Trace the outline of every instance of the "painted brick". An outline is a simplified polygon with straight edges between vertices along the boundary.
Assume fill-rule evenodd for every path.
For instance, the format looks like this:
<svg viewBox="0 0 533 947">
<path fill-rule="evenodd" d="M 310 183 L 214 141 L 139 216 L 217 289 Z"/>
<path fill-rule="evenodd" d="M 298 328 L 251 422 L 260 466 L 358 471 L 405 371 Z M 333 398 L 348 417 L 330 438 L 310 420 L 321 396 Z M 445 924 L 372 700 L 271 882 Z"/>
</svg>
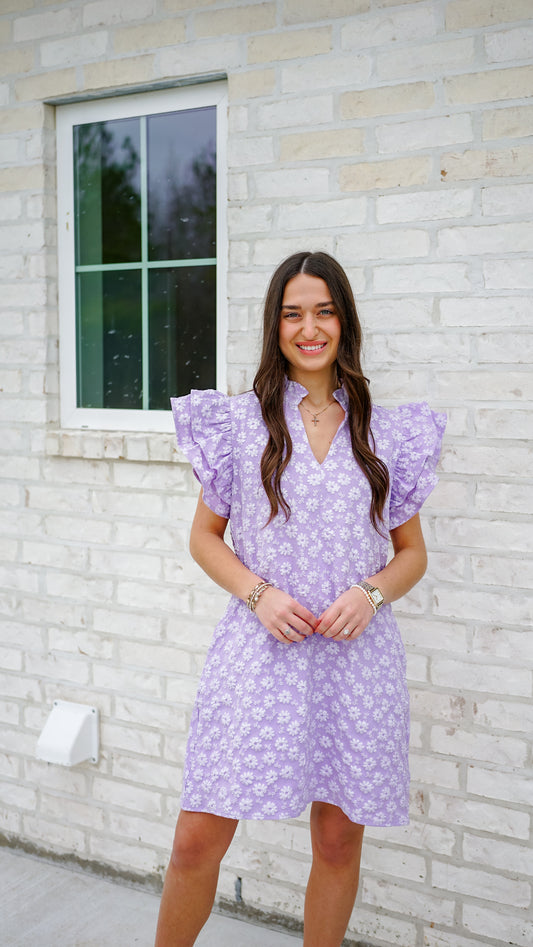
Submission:
<svg viewBox="0 0 533 947">
<path fill-rule="evenodd" d="M 122 59 L 86 65 L 83 68 L 83 88 L 88 89 L 97 89 L 132 84 L 145 81 L 153 77 L 153 65 L 154 59 L 153 55 L 145 55 L 127 59 Z"/>
<path fill-rule="evenodd" d="M 488 298 L 471 296 L 467 299 L 455 298 L 442 299 L 440 303 L 441 323 L 448 326 L 501 326 L 504 319 L 509 326 L 530 326 L 529 298 L 517 296 L 505 297 L 492 296 Z"/>
<path fill-rule="evenodd" d="M 492 654 L 503 659 L 506 663 L 517 664 L 517 657 L 519 653 L 521 665 L 531 659 L 531 644 L 527 636 L 527 631 L 500 628 L 496 623 L 487 627 L 483 626 L 475 628 L 473 632 L 472 643 L 473 653 L 484 654 Z"/>
<path fill-rule="evenodd" d="M 242 66 L 242 55 L 239 41 L 231 39 L 222 41 L 204 41 L 193 44 L 180 44 L 167 49 L 163 48 L 158 54 L 158 76 L 175 78 L 175 76 L 186 75 L 211 74 L 215 72 L 226 72 L 232 68 Z"/>
<path fill-rule="evenodd" d="M 465 833 L 463 839 L 463 853 L 465 860 L 490 867 L 497 865 L 503 870 L 531 876 L 533 869 L 533 849 L 519 844 Z"/>
<path fill-rule="evenodd" d="M 521 668 L 498 667 L 490 665 L 478 665 L 448 658 L 431 657 L 431 682 L 437 686 L 452 687 L 469 692 L 475 692 L 508 695 L 513 695 L 518 697 L 529 696 L 531 684 L 531 671 Z"/>
<path fill-rule="evenodd" d="M 230 167 L 239 167 L 243 166 L 272 164 L 273 158 L 273 139 L 270 137 L 259 136 L 252 138 L 247 138 L 242 140 L 237 138 L 230 144 L 228 156 L 228 162 Z"/>
<path fill-rule="evenodd" d="M 77 11 L 72 9 L 66 9 L 58 11 L 50 11 L 38 14 L 21 16 L 13 21 L 13 39 L 15 43 L 42 39 L 47 36 L 72 33 L 79 25 L 79 16 Z"/>
<path fill-rule="evenodd" d="M 379 153 L 395 153 L 412 150 L 432 148 L 438 145 L 447 145 L 472 141 L 473 137 L 472 121 L 469 115 L 456 115 L 448 117 L 428 118 L 415 121 L 384 125 L 378 127 L 376 131 Z"/>
<path fill-rule="evenodd" d="M 345 89 L 347 85 L 358 85 L 369 80 L 372 68 L 372 60 L 368 54 L 356 54 L 344 55 L 340 54 L 333 59 L 320 59 L 320 86 L 322 90 L 337 87 Z M 312 58 L 310 62 L 288 63 L 281 68 L 281 92 L 286 93 L 296 93 L 307 92 L 316 86 L 317 64 Z"/>
<path fill-rule="evenodd" d="M 104 31 L 92 33 L 41 43 L 40 51 L 41 65 L 54 67 L 71 65 L 73 61 L 81 62 L 100 58 L 105 54 L 108 43 L 108 34 Z"/>
<path fill-rule="evenodd" d="M 528 174 L 533 157 L 533 146 L 521 145 L 514 148 L 490 151 L 478 150 L 468 150 L 462 153 L 444 155 L 441 164 L 446 180 L 465 180 L 473 178 L 519 176 Z"/>
<path fill-rule="evenodd" d="M 530 18 L 531 8 L 528 0 L 452 0 L 446 7 L 446 28 L 451 31 L 467 28 L 475 28 Z"/>
<path fill-rule="evenodd" d="M 1 72 L 2 76 L 16 75 L 22 73 L 30 71 L 34 68 L 34 52 L 31 46 L 15 48 L 2 51 Z"/>
<path fill-rule="evenodd" d="M 274 69 L 257 69 L 248 71 L 241 73 L 233 73 L 228 76 L 228 95 L 230 102 L 242 100 L 268 95 L 274 92 L 276 77 L 276 73 Z"/>
<path fill-rule="evenodd" d="M 506 288 L 523 289 L 533 287 L 533 272 L 530 260 L 516 259 L 518 260 L 494 260 L 491 265 L 485 263 L 483 267 L 484 284 L 489 289 L 502 289 Z"/>
<path fill-rule="evenodd" d="M 383 160 L 376 162 L 362 162 L 341 167 L 339 179 L 341 191 L 365 191 L 369 189 L 379 188 L 379 189 L 429 184 L 431 168 L 431 163 L 429 158 L 425 156 L 416 156 L 407 158 L 398 158 L 394 160 Z"/>
<path fill-rule="evenodd" d="M 308 133 L 301 133 L 282 136 L 280 156 L 282 160 L 287 161 L 310 160 L 330 157 L 334 158 L 348 156 L 355 154 L 362 154 L 364 150 L 364 132 L 360 127 L 342 130 L 324 131 L 315 136 Z"/>
<path fill-rule="evenodd" d="M 114 0 L 112 6 L 104 0 L 96 0 L 96 2 L 86 3 L 83 8 L 83 28 L 91 27 L 108 26 L 130 20 L 144 19 L 154 12 L 155 0 Z"/>
<path fill-rule="evenodd" d="M 181 18 L 174 18 L 170 20 L 165 20 L 155 23 L 146 22 L 139 26 L 129 27 L 118 29 L 113 32 L 113 48 L 115 53 L 126 53 L 172 45 L 184 42 L 186 37 L 185 20 Z"/>
<path fill-rule="evenodd" d="M 321 95 L 302 98 L 295 100 L 278 102 L 271 104 L 260 106 L 258 110 L 258 125 L 263 130 L 274 128 L 281 128 L 306 125 L 313 125 L 327 123 L 333 119 L 333 99 L 331 95 Z M 341 148 L 342 146 L 342 131 L 341 133 Z"/>
<path fill-rule="evenodd" d="M 397 50 L 390 48 L 383 51 L 378 51 L 376 56 L 377 72 L 379 78 L 384 80 L 428 77 L 440 80 L 444 74 L 458 70 L 462 72 L 468 64 L 473 63 L 475 59 L 475 47 L 474 40 L 471 36 L 453 40 L 448 39 L 415 46 L 411 45 Z"/>
<path fill-rule="evenodd" d="M 27 101 L 36 100 L 40 102 L 44 99 L 65 94 L 71 93 L 77 89 L 76 71 L 72 67 L 16 80 L 15 85 L 15 93 L 17 101 Z"/>
<path fill-rule="evenodd" d="M 418 7 L 412 7 L 406 10 L 398 9 L 384 16 L 379 10 L 365 16 L 355 18 L 342 27 L 341 36 L 341 41 L 343 49 L 363 49 L 369 47 L 418 40 L 434 36 L 437 29 L 437 23 L 434 13 L 429 4 L 422 4 Z"/>
<path fill-rule="evenodd" d="M 504 216 L 519 215 L 522 211 L 533 213 L 533 185 L 524 185 L 516 184 L 514 185 L 487 187 L 482 188 L 481 195 L 483 214 L 487 216 Z M 512 297 L 509 302 L 513 302 Z"/>
<path fill-rule="evenodd" d="M 255 176 L 255 183 L 258 197 L 263 198 L 309 196 L 315 196 L 328 193 L 329 172 L 328 168 L 318 168 L 314 168 L 265 171 L 258 171 Z M 261 288 L 258 284 L 256 295 L 261 295 Z M 257 285 L 259 281 L 254 275 L 254 279 Z"/>
<path fill-rule="evenodd" d="M 256 36 L 248 39 L 248 63 L 268 63 L 317 55 L 330 52 L 331 46 L 331 27 L 319 27 L 302 30 L 292 30 L 281 34 Z"/>
<path fill-rule="evenodd" d="M 338 244 L 338 250 L 343 257 L 359 260 L 376 259 L 413 258 L 427 256 L 429 251 L 429 236 L 422 230 L 403 230 L 380 230 L 373 232 L 362 232 L 339 237 Z"/>
<path fill-rule="evenodd" d="M 404 84 L 363 89 L 343 93 L 340 98 L 341 116 L 345 119 L 356 119 L 384 115 L 402 114 L 431 108 L 435 100 L 433 84 L 429 82 L 415 82 Z"/>
<path fill-rule="evenodd" d="M 451 104 L 474 103 L 524 97 L 529 95 L 533 78 L 533 66 L 519 67 L 476 73 L 469 76 L 451 77 L 445 80 L 445 88 L 447 99 Z"/>
<path fill-rule="evenodd" d="M 467 398 L 475 401 L 511 400 L 521 400 L 525 397 L 533 397 L 533 387 L 526 372 L 506 372 L 472 371 L 467 376 L 452 372 L 441 372 L 437 378 L 437 385 L 438 397 L 449 403 L 450 398 L 454 402 L 459 393 L 462 399 Z"/>
<path fill-rule="evenodd" d="M 493 734 L 468 733 L 462 728 L 454 729 L 441 726 L 433 726 L 431 730 L 430 743 L 431 749 L 437 753 L 490 763 L 521 767 L 525 764 L 527 756 L 527 743 L 522 740 L 497 736 Z"/>
<path fill-rule="evenodd" d="M 456 795 L 448 795 L 430 792 L 429 816 L 432 820 L 442 821 L 449 825 L 455 825 L 478 829 L 485 831 L 489 825 L 493 834 L 510 838 L 529 839 L 529 814 L 499 805 L 467 799 L 463 799 Z"/>
<path fill-rule="evenodd" d="M 527 947 L 533 940 L 533 923 L 527 919 L 517 917 L 516 912 L 510 913 L 501 913 L 475 905 L 465 905 L 463 916 L 463 923 L 466 929 L 474 933 L 488 937 L 500 939 L 502 943 L 510 942 L 523 947 Z"/>
<path fill-rule="evenodd" d="M 531 799 L 531 770 L 522 769 L 520 773 L 499 771 L 485 770 L 475 766 L 469 766 L 467 776 L 467 789 L 470 793 L 487 796 L 496 799 L 524 806 L 530 805 Z"/>
<path fill-rule="evenodd" d="M 442 862 L 434 861 L 432 871 L 432 886 L 451 892 L 462 892 L 470 896 L 500 903 L 513 905 L 517 907 L 528 907 L 530 899 L 530 886 L 525 882 L 502 878 L 500 872 L 494 874 L 484 871 L 463 868 Z"/>
<path fill-rule="evenodd" d="M 362 894 L 363 902 L 377 907 L 382 904 L 386 903 L 390 909 L 404 915 L 420 917 L 432 922 L 447 925 L 453 924 L 454 904 L 454 899 L 439 897 L 407 887 L 370 877 L 362 877 Z"/>
<path fill-rule="evenodd" d="M 374 288 L 379 293 L 391 293 L 438 292 L 456 292 L 460 290 L 468 290 L 470 287 L 467 269 L 463 264 L 414 263 L 409 265 L 376 266 L 374 270 Z"/>
<path fill-rule="evenodd" d="M 475 505 L 478 510 L 518 513 L 522 513 L 529 508 L 530 496 L 530 487 L 526 485 L 502 483 L 481 483 L 476 486 L 475 497 Z"/>
<path fill-rule="evenodd" d="M 283 22 L 290 25 L 308 21 L 310 22 L 323 19 L 329 20 L 333 17 L 348 17 L 367 12 L 370 8 L 370 0 L 308 0 L 304 5 L 298 0 L 285 0 L 283 12 Z"/>
<path fill-rule="evenodd" d="M 366 215 L 367 201 L 363 196 L 356 198 L 342 198 L 332 201 L 310 201 L 298 203 L 284 203 L 278 210 L 278 224 L 282 232 L 293 230 L 313 230 L 331 227 L 335 228 L 358 225 L 363 223 Z"/>
<path fill-rule="evenodd" d="M 413 752 L 410 756 L 410 770 L 412 780 L 416 783 L 421 783 L 435 787 L 454 789 L 460 790 L 459 780 L 460 776 L 459 763 L 452 761 L 441 760 L 433 756 L 423 757 Z"/>
<path fill-rule="evenodd" d="M 519 28 L 490 34 L 485 37 L 485 46 L 488 62 L 496 62 L 524 60 L 533 58 L 533 27 L 524 25 Z"/>
<path fill-rule="evenodd" d="M 473 206 L 474 193 L 470 188 L 458 189 L 451 188 L 444 191 L 433 191 L 403 194 L 393 194 L 376 198 L 376 215 L 379 223 L 389 223 L 401 221 L 436 220 L 450 218 L 461 218 L 470 214 Z"/>
<path fill-rule="evenodd" d="M 530 703 L 516 701 L 490 700 L 476 701 L 474 711 L 474 721 L 479 725 L 494 729 L 502 729 L 529 734 L 533 726 L 533 708 Z M 530 852 L 530 860 L 533 859 L 533 852 Z"/>
<path fill-rule="evenodd" d="M 194 29 L 197 38 L 216 36 L 227 34 L 248 34 L 272 29 L 276 22 L 276 5 L 270 2 L 244 6 L 236 6 L 232 8 L 217 10 L 196 14 L 194 18 Z"/>
<path fill-rule="evenodd" d="M 476 240 L 476 251 L 481 254 L 492 253 L 501 253 L 507 250 L 514 252 L 528 252 L 533 250 L 533 225 L 525 222 L 505 224 L 501 223 L 488 226 L 443 228 L 438 234 L 438 248 L 439 256 L 452 256 L 471 255 L 472 249 L 472 240 Z"/>
</svg>

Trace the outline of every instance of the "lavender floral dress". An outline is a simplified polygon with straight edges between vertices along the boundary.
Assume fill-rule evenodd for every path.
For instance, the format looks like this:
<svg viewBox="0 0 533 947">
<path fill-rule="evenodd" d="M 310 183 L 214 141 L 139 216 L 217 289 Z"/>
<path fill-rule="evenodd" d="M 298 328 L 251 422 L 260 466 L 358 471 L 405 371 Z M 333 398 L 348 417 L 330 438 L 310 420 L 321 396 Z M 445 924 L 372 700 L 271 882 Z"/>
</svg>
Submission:
<svg viewBox="0 0 533 947">
<path fill-rule="evenodd" d="M 314 634 L 297 645 L 279 643 L 238 598 L 232 598 L 215 631 L 199 687 L 186 754 L 182 807 L 237 819 L 280 819 L 298 816 L 310 801 L 319 800 L 339 806 L 353 822 L 370 825 L 398 825 L 408 823 L 408 768 L 409 702 L 405 676 L 405 652 L 391 606 L 382 606 L 358 640 L 337 642 Z M 389 544 L 370 525 L 370 486 L 353 458 L 346 416 L 338 430 L 325 460 L 320 465 L 311 451 L 298 405 L 307 392 L 299 383 L 287 381 L 284 410 L 293 444 L 293 454 L 281 484 L 292 513 L 288 523 L 281 514 L 265 527 L 271 510 L 260 478 L 260 461 L 268 436 L 254 392 L 230 397 L 216 391 L 193 391 L 188 396 L 171 400 L 178 440 L 203 488 L 204 503 L 221 517 L 229 517 L 234 548 L 241 561 L 253 571 L 287 592 L 317 616 L 352 584 L 384 568 Z M 390 529 L 414 516 L 433 488 L 445 419 L 423 403 L 388 409 L 373 406 L 372 429 L 378 454 L 387 464 L 392 479 L 385 516 Z M 341 387 L 333 395 L 347 411 L 347 394 Z"/>
</svg>

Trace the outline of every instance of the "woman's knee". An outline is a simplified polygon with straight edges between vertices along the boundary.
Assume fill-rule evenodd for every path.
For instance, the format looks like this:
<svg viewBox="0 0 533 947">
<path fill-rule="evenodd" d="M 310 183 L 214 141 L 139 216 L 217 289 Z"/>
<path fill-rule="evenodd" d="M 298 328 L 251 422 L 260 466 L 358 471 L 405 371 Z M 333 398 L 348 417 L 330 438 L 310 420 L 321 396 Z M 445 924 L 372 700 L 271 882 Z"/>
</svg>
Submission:
<svg viewBox="0 0 533 947">
<path fill-rule="evenodd" d="M 341 868 L 359 864 L 363 836 L 364 826 L 351 822 L 345 814 L 337 807 L 326 804 L 315 804 L 312 811 L 311 822 L 312 841 L 314 854 L 331 866 Z"/>
<path fill-rule="evenodd" d="M 237 825 L 236 821 L 205 813 L 197 813 L 181 811 L 176 828 L 170 861 L 173 867 L 182 870 L 193 870 L 200 867 L 204 867 L 209 863 L 220 862 L 230 843 Z"/>
</svg>

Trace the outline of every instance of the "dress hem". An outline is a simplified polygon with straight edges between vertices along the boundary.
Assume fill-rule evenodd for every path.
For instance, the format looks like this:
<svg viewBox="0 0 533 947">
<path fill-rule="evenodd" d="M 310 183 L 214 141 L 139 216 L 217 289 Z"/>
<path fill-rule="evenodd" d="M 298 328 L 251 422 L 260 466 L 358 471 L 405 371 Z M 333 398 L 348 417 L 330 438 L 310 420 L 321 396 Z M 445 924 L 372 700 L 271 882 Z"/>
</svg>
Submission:
<svg viewBox="0 0 533 947">
<path fill-rule="evenodd" d="M 399 827 L 409 825 L 409 816 L 386 822 L 374 820 L 353 818 L 338 802 L 334 802 L 330 799 L 313 798 L 304 803 L 298 810 L 288 811 L 266 816 L 244 815 L 222 812 L 213 807 L 196 807 L 187 805 L 183 803 L 180 807 L 185 811 L 209 814 L 238 821 L 280 821 L 298 818 L 312 802 L 323 802 L 327 804 L 337 806 L 348 818 L 353 823 L 370 827 L 383 828 Z"/>
</svg>

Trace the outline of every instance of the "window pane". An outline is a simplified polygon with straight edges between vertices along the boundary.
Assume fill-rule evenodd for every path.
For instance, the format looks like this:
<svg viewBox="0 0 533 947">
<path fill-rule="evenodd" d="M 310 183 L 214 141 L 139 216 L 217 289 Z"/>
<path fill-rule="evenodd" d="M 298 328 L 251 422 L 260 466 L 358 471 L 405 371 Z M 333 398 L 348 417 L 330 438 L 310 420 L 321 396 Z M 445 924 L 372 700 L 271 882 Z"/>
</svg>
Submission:
<svg viewBox="0 0 533 947">
<path fill-rule="evenodd" d="M 150 321 L 149 337 L 150 341 L 150 409 L 168 409 L 170 397 L 186 394 L 193 388 L 212 388 L 216 386 L 216 266 L 194 266 L 190 267 L 151 269 L 149 277 Z"/>
<path fill-rule="evenodd" d="M 76 245 L 76 264 L 91 265 L 139 261 L 141 254 L 140 204 L 140 143 L 139 120 L 134 118 L 79 125 L 74 128 Z"/>
<path fill-rule="evenodd" d="M 78 407 L 97 408 L 142 408 L 142 330 L 141 307 L 141 270 L 79 273 L 77 277 L 78 317 Z"/>
<path fill-rule="evenodd" d="M 147 139 L 148 161 L 148 184 L 149 260 L 202 259 L 216 257 L 216 170 L 215 157 L 216 135 L 216 107 L 207 107 L 157 115 L 148 118 Z"/>
</svg>

